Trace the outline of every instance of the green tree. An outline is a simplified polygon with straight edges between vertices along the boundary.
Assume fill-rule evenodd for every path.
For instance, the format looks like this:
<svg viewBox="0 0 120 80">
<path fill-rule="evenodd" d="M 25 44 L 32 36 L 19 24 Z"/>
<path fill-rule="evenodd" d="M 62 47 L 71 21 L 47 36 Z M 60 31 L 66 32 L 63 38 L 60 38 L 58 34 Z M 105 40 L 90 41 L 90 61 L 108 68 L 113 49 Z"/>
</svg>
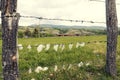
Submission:
<svg viewBox="0 0 120 80">
<path fill-rule="evenodd" d="M 30 32 L 29 28 L 27 28 L 24 33 L 25 35 L 25 37 L 31 37 L 31 30 Z"/>
<path fill-rule="evenodd" d="M 18 38 L 23 38 L 24 37 L 24 33 L 22 31 L 18 31 Z"/>
<path fill-rule="evenodd" d="M 39 29 L 35 28 L 32 34 L 34 38 L 35 36 L 35 38 L 39 37 Z"/>
</svg>

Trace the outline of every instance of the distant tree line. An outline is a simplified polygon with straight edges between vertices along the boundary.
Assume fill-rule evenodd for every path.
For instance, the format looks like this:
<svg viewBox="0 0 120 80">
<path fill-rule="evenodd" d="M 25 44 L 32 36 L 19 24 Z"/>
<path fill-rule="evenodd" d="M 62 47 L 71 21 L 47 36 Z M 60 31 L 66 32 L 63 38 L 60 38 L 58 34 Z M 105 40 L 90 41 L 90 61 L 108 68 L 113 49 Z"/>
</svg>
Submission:
<svg viewBox="0 0 120 80">
<path fill-rule="evenodd" d="M 25 28 L 27 29 L 24 31 L 18 31 L 18 38 L 33 38 L 46 37 L 51 37 L 56 36 L 51 34 L 45 33 L 40 29 L 38 28 L 34 28 L 32 32 L 29 28 Z"/>
<path fill-rule="evenodd" d="M 105 30 L 87 30 L 94 33 L 96 34 L 94 35 L 106 35 L 107 33 L 107 31 Z"/>
<path fill-rule="evenodd" d="M 48 33 L 47 32 L 49 31 L 45 31 L 44 28 L 40 28 L 36 27 L 32 28 L 26 27 L 28 28 L 22 28 L 21 30 L 21 27 L 18 31 L 18 38 L 33 38 L 46 37 L 53 37 L 58 36 L 56 34 Z M 76 30 L 90 32 L 95 34 L 93 35 L 106 35 L 107 33 L 107 31 L 106 30 L 92 29 L 76 29 Z M 59 34 L 64 34 L 68 32 L 69 32 L 70 29 L 66 29 L 54 28 L 53 30 L 58 30 L 59 32 Z M 1 26 L 0 28 L 0 40 L 2 35 L 1 30 Z M 119 30 L 119 36 L 120 34 L 120 28 Z M 82 35 L 85 34 L 84 32 Z M 72 29 L 71 28 L 71 30 L 72 30 Z M 74 29 L 73 28 L 73 30 L 74 30 Z M 53 31 L 53 32 L 54 32 L 55 31 Z M 91 34 L 90 33 L 90 35 L 91 35 Z"/>
</svg>

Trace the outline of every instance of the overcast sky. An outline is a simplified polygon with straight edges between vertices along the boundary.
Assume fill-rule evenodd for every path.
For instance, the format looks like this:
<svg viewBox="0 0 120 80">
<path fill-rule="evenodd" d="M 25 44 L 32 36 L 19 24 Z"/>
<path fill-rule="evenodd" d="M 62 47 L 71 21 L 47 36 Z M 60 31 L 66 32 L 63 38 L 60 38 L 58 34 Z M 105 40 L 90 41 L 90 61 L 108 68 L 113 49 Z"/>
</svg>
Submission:
<svg viewBox="0 0 120 80">
<path fill-rule="evenodd" d="M 85 20 L 89 21 L 90 20 L 94 21 L 105 22 L 105 3 L 101 2 L 98 2 L 86 0 L 18 0 L 18 12 L 22 15 L 34 16 L 38 16 L 50 18 L 55 18 L 70 19 Z M 82 23 L 74 23 L 68 22 L 52 21 L 47 21 L 43 20 L 41 21 L 40 22 L 42 24 L 53 24 L 70 25 L 105 25 L 103 24 L 98 24 Z M 20 25 L 26 25 L 35 24 L 39 24 L 39 21 L 40 20 L 34 19 L 25 19 L 21 18 L 20 23 Z M 120 21 L 120 5 L 117 5 L 117 10 L 118 18 Z M 120 0 L 117 0 L 118 3 L 120 3 Z"/>
</svg>

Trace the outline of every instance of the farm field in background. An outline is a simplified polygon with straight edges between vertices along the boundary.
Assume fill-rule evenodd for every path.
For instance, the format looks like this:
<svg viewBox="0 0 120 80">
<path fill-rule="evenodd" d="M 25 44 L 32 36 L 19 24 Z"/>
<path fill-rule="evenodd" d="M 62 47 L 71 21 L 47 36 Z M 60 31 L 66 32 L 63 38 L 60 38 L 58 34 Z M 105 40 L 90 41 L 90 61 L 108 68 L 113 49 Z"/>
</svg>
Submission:
<svg viewBox="0 0 120 80">
<path fill-rule="evenodd" d="M 70 37 L 54 37 L 36 38 L 22 38 L 18 39 L 18 44 L 22 44 L 23 48 L 22 50 L 18 50 L 19 52 L 19 61 L 20 79 L 23 80 L 113 80 L 113 78 L 105 74 L 104 67 L 105 67 L 106 43 L 106 36 L 102 35 L 100 36 L 88 36 Z M 117 60 L 117 66 L 118 74 L 117 79 L 120 80 L 120 65 L 119 60 L 120 62 L 120 37 L 119 35 L 118 41 Z M 38 44 L 39 46 L 41 44 L 43 45 L 50 44 L 50 49 L 46 51 L 45 49 L 38 53 L 37 48 Z M 76 44 L 79 42 L 80 43 L 85 43 L 85 45 L 84 46 L 80 46 L 76 48 Z M 58 49 L 56 52 L 53 48 L 55 44 L 59 45 Z M 1 76 L 2 67 L 0 67 L 0 80 L 2 80 L 2 74 Z M 60 45 L 65 45 L 64 50 L 61 50 Z M 73 44 L 72 48 L 70 49 L 69 50 L 69 45 L 72 44 Z M 29 44 L 31 47 L 30 49 L 26 48 L 28 47 Z M 0 60 L 1 58 L 1 53 L 0 54 Z M 1 45 L 1 41 L 0 39 L 0 43 Z M 1 61 L 0 64 L 1 66 Z M 1 52 L 1 48 L 0 51 Z"/>
</svg>

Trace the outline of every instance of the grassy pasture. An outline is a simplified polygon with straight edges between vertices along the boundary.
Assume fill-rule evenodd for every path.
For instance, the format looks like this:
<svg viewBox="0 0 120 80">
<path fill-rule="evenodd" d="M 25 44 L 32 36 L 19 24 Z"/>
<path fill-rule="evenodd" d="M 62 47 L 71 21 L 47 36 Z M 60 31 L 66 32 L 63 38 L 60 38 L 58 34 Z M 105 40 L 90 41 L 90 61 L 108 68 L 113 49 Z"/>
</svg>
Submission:
<svg viewBox="0 0 120 80">
<path fill-rule="evenodd" d="M 113 78 L 108 75 L 106 75 L 104 70 L 105 64 L 106 46 L 106 42 L 97 42 L 100 41 L 106 41 L 106 36 L 82 36 L 78 37 L 55 37 L 37 38 L 19 39 L 18 38 L 18 43 L 23 45 L 23 50 L 18 50 L 19 52 L 19 61 L 20 79 L 23 80 L 31 80 L 32 78 L 36 80 L 113 80 Z M 117 65 L 118 75 L 116 79 L 120 80 L 120 44 L 120 36 L 118 39 L 117 62 Z M 49 43 L 51 46 L 49 50 L 47 51 L 43 50 L 42 52 L 38 53 L 36 49 L 35 45 L 44 44 L 44 45 Z M 65 44 L 65 48 L 62 52 L 59 48 L 57 52 L 53 50 L 53 45 L 56 44 Z M 39 66 L 44 67 L 48 67 L 48 70 L 44 71 L 41 71 L 38 73 L 35 72 L 36 67 L 38 67 Z M 85 45 L 86 46 L 77 48 L 75 47 L 77 42 L 85 42 Z M 72 51 L 71 49 L 70 51 L 68 46 L 71 42 L 73 45 Z M 30 44 L 32 48 L 33 49 L 28 50 L 27 47 Z M 0 78 L 1 76 L 2 72 L 2 67 L 0 67 Z M 29 71 L 31 68 L 32 73 L 29 73 Z M 57 66 L 57 70 L 55 70 L 55 66 Z M 1 58 L 1 52 L 0 54 L 0 60 Z M 1 80 L 3 79 L 1 78 L 0 79 Z M 1 45 L 1 40 L 0 43 Z M 1 65 L 1 61 L 0 63 Z"/>
</svg>

